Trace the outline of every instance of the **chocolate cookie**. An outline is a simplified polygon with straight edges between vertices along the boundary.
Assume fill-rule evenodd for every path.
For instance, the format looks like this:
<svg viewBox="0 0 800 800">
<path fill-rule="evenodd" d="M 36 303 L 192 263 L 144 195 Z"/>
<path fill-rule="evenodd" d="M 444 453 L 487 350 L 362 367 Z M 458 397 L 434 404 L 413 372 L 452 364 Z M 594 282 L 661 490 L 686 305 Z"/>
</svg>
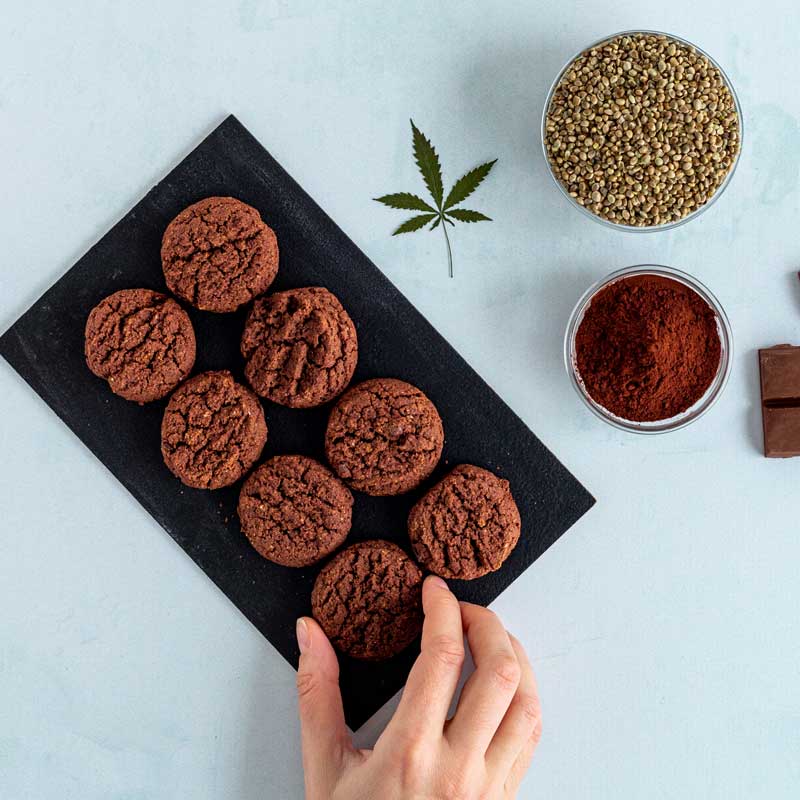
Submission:
<svg viewBox="0 0 800 800">
<path fill-rule="evenodd" d="M 210 197 L 191 205 L 175 217 L 165 230 L 161 250 L 162 266 L 167 285 L 172 292 L 201 310 L 217 312 L 230 312 L 265 291 L 275 278 L 278 268 L 278 247 L 275 233 L 262 220 L 257 210 L 239 200 L 228 197 Z"/>
<path fill-rule="evenodd" d="M 257 468 L 243 484 L 239 498 L 238 513 L 243 530 L 253 546 L 264 558 L 284 566 L 301 567 L 312 564 L 328 555 L 343 543 L 350 529 L 353 501 L 350 491 L 325 467 L 313 459 L 298 455 L 280 455 L 272 458 Z"/>
<path fill-rule="evenodd" d="M 267 439 L 267 429 L 262 408 L 258 399 L 250 390 L 235 381 L 228 371 L 202 373 L 188 380 L 172 394 L 165 410 L 161 431 L 161 447 L 164 460 L 169 469 L 185 484 L 194 488 L 214 489 L 229 485 L 240 479 L 258 459 Z"/>
<path fill-rule="evenodd" d="M 408 523 L 408 531 L 417 560 L 428 570 L 446 578 L 475 579 L 499 568 L 518 542 L 521 527 L 519 511 L 512 496 L 508 482 L 481 468 L 465 464 L 457 467 L 429 491 L 411 510 Z"/>
<path fill-rule="evenodd" d="M 165 396 L 189 375 L 194 364 L 196 348 L 194 330 L 187 314 L 171 297 L 146 289 L 129 289 L 118 291 L 102 300 L 90 313 L 85 328 L 85 354 L 88 367 L 96 375 L 107 380 L 112 391 L 125 399 L 145 403 Z"/>
<path fill-rule="evenodd" d="M 350 389 L 334 406 L 328 422 L 325 443 L 327 457 L 335 472 L 354 488 L 372 495 L 395 495 L 411 490 L 431 474 L 441 455 L 444 439 L 442 423 L 436 408 L 419 389 L 401 380 L 383 378 L 366 381 Z"/>
<path fill-rule="evenodd" d="M 352 545 L 337 555 L 322 569 L 315 582 L 311 599 L 313 615 L 337 649 L 357 659 L 382 660 L 397 654 L 409 645 L 420 633 L 422 622 L 421 592 L 423 573 L 398 546 L 384 540 L 373 540 Z"/>
<path fill-rule="evenodd" d="M 296 408 L 307 408 L 325 403 L 340 394 L 351 380 L 357 361 L 357 335 L 352 321 L 336 297 L 325 288 L 309 287 L 281 292 L 256 300 L 248 317 L 241 342 L 241 351 L 246 361 L 245 374 L 251 386 L 261 396 L 283 405 Z"/>
</svg>

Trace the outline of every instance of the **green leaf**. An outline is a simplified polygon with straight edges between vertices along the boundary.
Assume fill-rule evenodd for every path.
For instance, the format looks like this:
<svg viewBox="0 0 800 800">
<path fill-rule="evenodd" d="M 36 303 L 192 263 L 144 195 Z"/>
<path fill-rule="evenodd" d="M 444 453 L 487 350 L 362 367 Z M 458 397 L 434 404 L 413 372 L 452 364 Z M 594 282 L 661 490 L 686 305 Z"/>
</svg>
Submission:
<svg viewBox="0 0 800 800">
<path fill-rule="evenodd" d="M 445 210 L 461 202 L 471 195 L 489 173 L 498 159 L 483 164 L 468 172 L 456 181 L 449 193 L 444 203 Z"/>
<path fill-rule="evenodd" d="M 491 220 L 487 215 L 473 210 L 454 207 L 472 195 L 494 166 L 496 159 L 477 166 L 458 179 L 444 200 L 443 181 L 440 161 L 435 149 L 428 138 L 410 121 L 412 131 L 413 153 L 416 163 L 432 199 L 433 205 L 418 195 L 407 192 L 390 193 L 373 199 L 391 208 L 424 212 L 408 219 L 395 230 L 392 235 L 414 232 L 428 226 L 431 231 L 441 226 L 443 230 L 447 251 L 450 277 L 453 275 L 452 253 L 446 225 L 455 226 L 455 220 L 470 223 Z"/>
<path fill-rule="evenodd" d="M 413 232 L 422 228 L 434 219 L 438 215 L 434 213 L 429 214 L 423 214 L 411 218 L 402 224 L 394 231 L 392 235 Z"/>
<path fill-rule="evenodd" d="M 434 148 L 430 142 L 414 124 L 412 119 L 413 149 L 414 157 L 427 187 L 431 194 L 437 208 L 441 208 L 443 193 L 443 187 L 441 169 L 438 157 Z"/>
<path fill-rule="evenodd" d="M 472 223 L 482 221 L 492 221 L 491 218 L 479 212 L 465 209 L 450 209 L 446 213 L 455 219 L 463 222 Z"/>
<path fill-rule="evenodd" d="M 407 210 L 414 210 L 434 212 L 437 211 L 421 198 L 413 194 L 406 192 L 388 194 L 374 199 L 379 202 L 396 209 Z"/>
</svg>

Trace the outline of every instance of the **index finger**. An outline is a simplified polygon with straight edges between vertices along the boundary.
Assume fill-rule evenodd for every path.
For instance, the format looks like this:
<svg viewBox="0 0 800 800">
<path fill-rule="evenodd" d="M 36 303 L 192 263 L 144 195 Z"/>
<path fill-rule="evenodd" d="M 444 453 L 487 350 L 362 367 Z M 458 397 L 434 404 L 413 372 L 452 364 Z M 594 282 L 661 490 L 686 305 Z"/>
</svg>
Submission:
<svg viewBox="0 0 800 800">
<path fill-rule="evenodd" d="M 459 603 L 442 579 L 436 576 L 429 576 L 424 582 L 422 597 L 425 617 L 422 634 L 421 652 L 410 672 L 401 700 L 393 718 L 387 727 L 386 733 L 391 731 L 418 734 L 441 735 L 449 708 L 458 683 L 464 659 L 464 643 Z"/>
</svg>

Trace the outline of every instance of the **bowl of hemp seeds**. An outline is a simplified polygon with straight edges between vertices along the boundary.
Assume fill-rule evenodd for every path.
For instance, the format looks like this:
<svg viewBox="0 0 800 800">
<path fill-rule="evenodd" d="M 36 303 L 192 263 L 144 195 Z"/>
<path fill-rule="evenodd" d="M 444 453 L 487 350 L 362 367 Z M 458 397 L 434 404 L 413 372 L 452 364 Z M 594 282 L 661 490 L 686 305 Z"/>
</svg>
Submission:
<svg viewBox="0 0 800 800">
<path fill-rule="evenodd" d="M 556 185 L 576 208 L 599 222 L 615 228 L 633 231 L 665 230 L 681 225 L 701 214 L 723 193 L 734 173 L 742 147 L 743 117 L 735 90 L 719 64 L 699 48 L 680 37 L 653 31 L 626 31 L 600 40 L 571 59 L 555 79 L 545 103 L 541 131 L 545 158 Z"/>
</svg>

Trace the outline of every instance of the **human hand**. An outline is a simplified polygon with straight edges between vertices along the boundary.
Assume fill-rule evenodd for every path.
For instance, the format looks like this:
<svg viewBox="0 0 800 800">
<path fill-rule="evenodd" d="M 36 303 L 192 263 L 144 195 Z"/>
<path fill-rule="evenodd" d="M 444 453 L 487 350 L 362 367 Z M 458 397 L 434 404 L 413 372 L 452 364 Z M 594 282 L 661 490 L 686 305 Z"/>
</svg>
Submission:
<svg viewBox="0 0 800 800">
<path fill-rule="evenodd" d="M 306 800 L 504 800 L 514 798 L 541 736 L 541 713 L 534 676 L 523 647 L 505 629 L 494 613 L 480 606 L 458 602 L 442 579 L 431 576 L 425 580 L 422 596 L 424 614 L 421 653 L 411 670 L 397 710 L 372 750 L 356 750 L 346 729 L 338 680 L 339 670 L 336 654 L 321 628 L 310 617 L 298 620 L 298 642 L 301 652 L 297 678 L 306 792 Z M 446 719 L 464 661 L 463 636 L 467 638 L 476 668 L 464 686 L 453 719 Z"/>
</svg>

